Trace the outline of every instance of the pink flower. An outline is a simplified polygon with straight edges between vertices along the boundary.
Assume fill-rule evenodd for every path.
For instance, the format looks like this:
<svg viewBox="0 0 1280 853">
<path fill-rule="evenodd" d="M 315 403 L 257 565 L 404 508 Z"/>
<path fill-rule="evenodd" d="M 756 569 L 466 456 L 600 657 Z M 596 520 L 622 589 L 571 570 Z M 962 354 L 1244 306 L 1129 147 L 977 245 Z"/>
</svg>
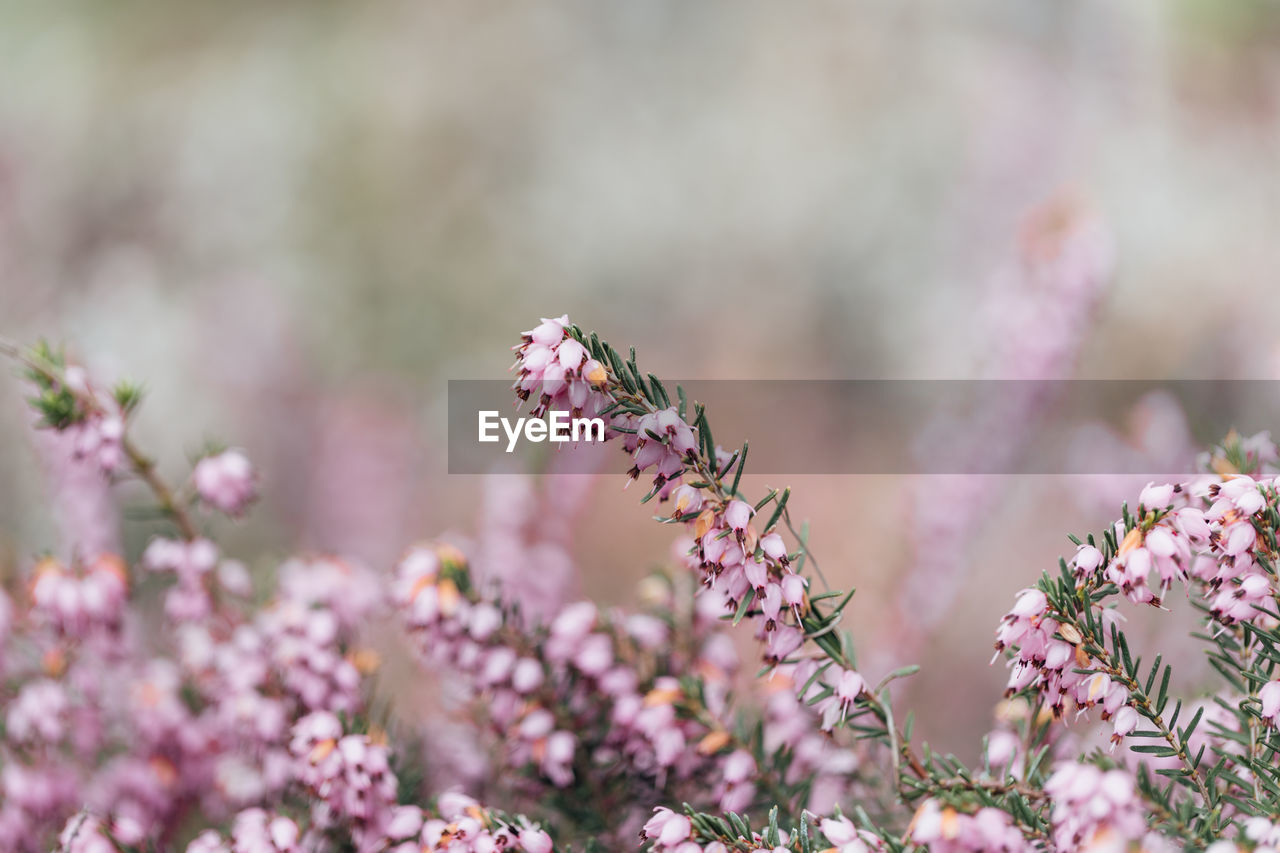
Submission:
<svg viewBox="0 0 1280 853">
<path fill-rule="evenodd" d="M 768 583 L 764 588 L 764 592 L 760 597 L 759 601 L 761 609 L 761 614 L 765 622 L 765 630 L 772 630 L 776 627 L 782 608 L 782 587 L 776 583 Z"/>
<path fill-rule="evenodd" d="M 725 523 L 733 530 L 740 533 L 747 527 L 754 512 L 753 508 L 744 501 L 734 499 L 729 502 L 724 512 Z"/>
<path fill-rule="evenodd" d="M 1223 552 L 1229 556 L 1238 556 L 1252 549 L 1256 541 L 1256 531 L 1251 522 L 1245 521 L 1240 521 L 1229 525 L 1226 529 L 1225 540 L 1222 545 Z"/>
<path fill-rule="evenodd" d="M 91 815 L 81 815 L 71 817 L 59 838 L 59 853 L 115 853 L 118 848 L 102 830 L 106 829 L 99 819 Z"/>
<path fill-rule="evenodd" d="M 1054 801 L 1051 819 L 1055 841 L 1061 849 L 1089 849 L 1093 842 L 1107 839 L 1113 843 L 1123 840 L 1137 840 L 1147 831 L 1142 802 L 1137 796 L 1133 777 L 1121 770 L 1104 771 L 1093 765 L 1074 762 L 1065 762 L 1059 765 L 1044 788 Z"/>
<path fill-rule="evenodd" d="M 576 642 L 584 638 L 594 625 L 598 614 L 597 608 L 593 603 L 584 601 L 569 605 L 564 608 L 552 623 L 551 632 L 554 637 L 566 641 Z"/>
<path fill-rule="evenodd" d="M 1150 482 L 1141 492 L 1139 500 L 1140 505 L 1151 510 L 1163 510 L 1172 504 L 1174 493 L 1174 484 L 1157 485 Z"/>
<path fill-rule="evenodd" d="M 1274 725 L 1280 712 L 1280 680 L 1273 680 L 1259 688 L 1258 697 L 1261 701 L 1261 716 Z"/>
<path fill-rule="evenodd" d="M 765 656 L 766 661 L 776 665 L 798 650 L 804 643 L 804 633 L 792 626 L 784 625 L 768 633 Z"/>
<path fill-rule="evenodd" d="M 781 585 L 783 598 L 790 607 L 799 607 L 804 603 L 805 590 L 808 584 L 807 580 L 801 576 L 790 572 L 783 578 Z"/>
<path fill-rule="evenodd" d="M 6 736 L 16 742 L 31 741 L 42 741 L 49 744 L 55 744 L 61 741 L 66 733 L 70 705 L 65 687 L 60 683 L 47 679 L 28 682 L 8 707 Z"/>
<path fill-rule="evenodd" d="M 1011 764 L 1021 748 L 1021 742 L 1019 738 L 1014 732 L 1003 729 L 999 729 L 989 734 L 987 750 L 987 759 L 991 766 L 997 768 L 1004 768 Z"/>
<path fill-rule="evenodd" d="M 519 832 L 518 840 L 525 853 L 551 853 L 553 846 L 550 836 L 542 830 L 534 828 L 525 828 Z"/>
<path fill-rule="evenodd" d="M 567 333 L 568 319 L 566 315 L 558 318 L 544 319 L 540 325 L 525 333 L 521 344 L 515 346 L 517 378 L 513 389 L 521 400 L 536 399 L 532 412 L 533 417 L 540 417 L 553 408 L 575 412 L 598 411 L 603 407 L 604 390 L 608 379 L 608 371 L 599 361 L 589 358 L 585 347 Z"/>
<path fill-rule="evenodd" d="M 558 787 L 565 787 L 572 783 L 573 777 L 572 765 L 576 747 L 576 738 L 568 731 L 555 731 L 547 738 L 543 757 L 541 763 L 541 771 Z"/>
<path fill-rule="evenodd" d="M 592 634 L 583 640 L 574 658 L 574 665 L 585 674 L 595 676 L 603 674 L 614 660 L 612 641 L 609 636 L 602 634 Z"/>
<path fill-rule="evenodd" d="M 524 336 L 534 343 L 542 347 L 551 347 L 559 343 L 565 336 L 565 330 L 568 324 L 568 315 L 562 315 L 557 318 L 542 318 L 541 323 L 533 329 L 524 333 Z"/>
<path fill-rule="evenodd" d="M 692 836 L 692 824 L 688 817 L 674 812 L 667 808 L 663 807 L 655 809 L 655 815 L 644 825 L 643 832 L 644 837 L 655 842 L 662 847 L 674 847 Z"/>
<path fill-rule="evenodd" d="M 850 669 L 840 669 L 834 684 L 832 695 L 826 698 L 819 706 L 822 713 L 822 729 L 828 731 L 844 719 L 853 703 L 867 688 L 866 682 L 860 674 Z"/>
<path fill-rule="evenodd" d="M 537 660 L 530 658 L 523 658 L 517 662 L 512 673 L 512 688 L 522 694 L 528 694 L 538 689 L 543 682 L 543 667 Z"/>
<path fill-rule="evenodd" d="M 839 847 L 854 842 L 859 837 L 855 825 L 846 817 L 821 819 L 820 826 L 821 831 L 830 843 Z"/>
<path fill-rule="evenodd" d="M 1028 842 L 1006 812 L 993 808 L 983 808 L 970 815 L 953 807 L 941 805 L 936 799 L 928 799 L 917 811 L 911 825 L 910 836 L 912 840 L 926 846 L 933 853 L 984 853 L 988 851 L 1007 851 L 1011 853 L 1029 853 L 1037 849 Z"/>
<path fill-rule="evenodd" d="M 1083 544 L 1078 547 L 1076 555 L 1072 562 L 1078 576 L 1092 574 L 1102 563 L 1102 554 L 1095 546 Z"/>
<path fill-rule="evenodd" d="M 569 338 L 563 341 L 557 349 L 557 356 L 560 366 L 566 371 L 573 371 L 580 367 L 586 358 L 586 348 L 576 340 Z"/>
<path fill-rule="evenodd" d="M 760 538 L 759 544 L 764 553 L 772 560 L 784 566 L 788 563 L 787 552 L 784 541 L 781 536 L 776 533 L 771 533 Z"/>
<path fill-rule="evenodd" d="M 238 450 L 228 450 L 219 454 L 205 457 L 198 462 L 193 473 L 193 480 L 197 493 L 202 501 L 233 517 L 239 516 L 256 496 L 256 487 L 254 471 L 248 457 Z"/>
<path fill-rule="evenodd" d="M 1112 749 L 1137 727 L 1138 720 L 1138 713 L 1132 706 L 1124 705 L 1114 714 L 1113 721 Z"/>
<path fill-rule="evenodd" d="M 702 491 L 689 485 L 681 485 L 674 490 L 672 494 L 674 512 L 677 516 L 689 513 L 695 513 L 699 511 L 703 502 Z"/>
</svg>

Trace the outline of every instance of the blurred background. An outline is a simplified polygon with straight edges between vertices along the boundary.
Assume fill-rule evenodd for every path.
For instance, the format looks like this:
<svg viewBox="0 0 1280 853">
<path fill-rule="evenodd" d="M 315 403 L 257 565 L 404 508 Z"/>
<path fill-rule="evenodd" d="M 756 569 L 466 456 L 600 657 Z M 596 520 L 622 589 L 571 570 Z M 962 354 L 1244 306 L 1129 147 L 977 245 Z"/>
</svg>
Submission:
<svg viewBox="0 0 1280 853">
<path fill-rule="evenodd" d="M 819 2 L 797 7 L 760 2 L 514 5 L 459 3 L 85 3 L 0 3 L 0 334 L 58 340 L 99 379 L 138 378 L 149 388 L 138 434 L 175 479 L 210 439 L 247 449 L 262 470 L 263 499 L 254 517 L 227 530 L 232 550 L 266 572 L 293 547 L 337 549 L 384 566 L 411 540 L 441 534 L 473 539 L 503 509 L 490 477 L 448 477 L 444 468 L 445 380 L 503 377 L 519 332 L 560 313 L 639 353 L 645 368 L 673 378 L 964 378 L 1038 375 L 1114 378 L 1271 378 L 1278 358 L 1264 319 L 1280 310 L 1280 122 L 1280 7 L 1268 2 Z M 992 629 L 1017 592 L 1070 548 L 1065 533 L 1100 529 L 1127 493 L 1054 478 L 988 478 L 972 490 L 870 477 L 747 478 L 750 489 L 792 485 L 794 514 L 813 521 L 813 546 L 833 586 L 857 585 L 852 632 L 880 661 L 908 653 L 926 667 L 907 693 L 928 739 L 973 756 L 1006 676 L 988 663 Z M 569 533 L 582 593 L 616 604 L 632 600 L 634 581 L 670 554 L 670 537 L 623 491 L 622 457 L 585 494 Z M 0 568 L 11 580 L 60 537 L 15 377 L 0 379 Z M 1115 253 L 1087 295 L 1037 289 L 1026 260 L 1086 222 Z M 883 640 L 911 630 L 912 577 L 934 544 L 920 502 L 962 509 L 963 529 L 943 532 L 948 599 L 902 647 Z M 1037 338 L 1043 325 L 1062 334 L 1054 358 L 1026 366 L 1016 341 Z M 1162 434 L 1169 454 L 1192 452 L 1175 426 Z M 149 529 L 129 526 L 125 545 L 136 555 Z M 1184 628 L 1191 617 L 1177 611 L 1149 630 Z M 1029 298 L 1048 319 L 1005 310 Z"/>
</svg>

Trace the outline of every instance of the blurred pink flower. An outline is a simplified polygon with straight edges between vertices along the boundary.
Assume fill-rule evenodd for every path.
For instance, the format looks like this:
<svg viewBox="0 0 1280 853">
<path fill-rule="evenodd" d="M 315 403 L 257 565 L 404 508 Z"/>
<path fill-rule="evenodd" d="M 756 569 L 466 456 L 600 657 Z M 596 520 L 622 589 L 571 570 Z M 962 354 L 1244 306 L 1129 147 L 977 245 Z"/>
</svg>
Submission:
<svg viewBox="0 0 1280 853">
<path fill-rule="evenodd" d="M 204 502 L 230 516 L 237 517 L 243 514 L 244 510 L 257 494 L 254 470 L 247 456 L 239 450 L 228 450 L 218 454 L 204 457 L 196 465 L 193 472 L 193 481 L 198 495 Z"/>
</svg>

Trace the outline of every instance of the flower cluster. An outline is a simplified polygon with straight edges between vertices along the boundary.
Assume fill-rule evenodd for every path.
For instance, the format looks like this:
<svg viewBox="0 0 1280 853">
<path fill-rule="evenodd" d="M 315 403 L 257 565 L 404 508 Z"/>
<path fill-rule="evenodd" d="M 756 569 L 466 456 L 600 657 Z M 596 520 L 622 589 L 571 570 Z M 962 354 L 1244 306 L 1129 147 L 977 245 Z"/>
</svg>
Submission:
<svg viewBox="0 0 1280 853">
<path fill-rule="evenodd" d="M 201 500 L 207 504 L 230 516 L 240 516 L 256 495 L 255 473 L 247 455 L 237 450 L 228 450 L 217 454 L 204 457 L 196 464 L 192 476 L 194 487 Z"/>
<path fill-rule="evenodd" d="M 607 375 L 604 365 L 589 356 L 586 347 L 579 341 L 567 335 L 568 317 L 564 315 L 558 318 L 543 318 L 538 326 L 524 333 L 522 343 L 516 346 L 517 361 L 514 367 L 517 371 L 516 392 L 522 400 L 535 399 L 534 415 L 539 416 L 554 408 L 568 409 L 577 415 L 594 414 L 599 410 L 590 405 L 597 399 L 593 393 L 605 380 Z"/>
<path fill-rule="evenodd" d="M 394 853 L 492 853 L 497 850 L 518 853 L 551 853 L 555 849 L 550 835 L 524 818 L 512 820 L 493 812 L 466 795 L 452 794 L 441 797 L 435 811 L 426 811 L 414 806 L 399 806 L 390 815 L 384 833 L 378 837 L 370 836 L 356 849 Z M 187 847 L 187 853 L 295 853 L 324 848 L 323 839 L 314 833 L 303 834 L 296 822 L 289 817 L 257 808 L 249 808 L 236 815 L 227 838 L 212 830 L 205 831 Z M 114 851 L 115 847 L 101 847 L 101 851 Z M 96 853 L 95 848 L 85 848 L 85 853 Z"/>
<path fill-rule="evenodd" d="M 561 607 L 547 623 L 529 623 L 501 600 L 483 597 L 474 587 L 467 562 L 459 550 L 442 544 L 413 547 L 399 563 L 394 599 L 427 665 L 443 668 L 445 677 L 466 689 L 460 699 L 488 722 L 504 765 L 530 772 L 557 788 L 645 787 L 654 793 L 679 791 L 690 800 L 703 799 L 709 788 L 722 809 L 745 809 L 754 804 L 761 772 L 755 756 L 735 732 L 726 702 L 738 666 L 737 655 L 714 618 L 724 607 L 711 595 L 701 596 L 683 624 L 650 612 L 602 611 L 591 602 L 574 602 Z M 814 731 L 810 713 L 808 725 L 783 729 L 784 713 L 764 721 L 765 739 L 780 738 L 779 748 L 799 742 L 801 733 Z M 650 593 L 668 614 L 674 609 L 673 585 L 655 577 Z M 812 757 L 798 759 L 797 770 L 803 772 Z M 677 648 L 692 649 L 692 656 L 672 653 Z"/>
<path fill-rule="evenodd" d="M 1095 541 L 1081 542 L 1068 566 L 1076 584 L 1097 590 L 1107 583 L 1133 603 L 1160 606 L 1174 582 L 1189 583 L 1201 592 L 1204 607 L 1216 624 L 1225 628 L 1244 622 L 1263 628 L 1275 627 L 1275 584 L 1256 524 L 1275 502 L 1275 485 L 1270 481 L 1260 483 L 1244 473 L 1226 476 L 1209 475 L 1185 484 L 1148 485 L 1139 496 L 1138 515 L 1117 521 L 1102 548 Z M 1127 680 L 1089 647 L 1089 625 L 1063 617 L 1040 588 L 1024 590 L 997 630 L 996 651 L 1011 650 L 1010 695 L 1031 688 L 1060 717 L 1070 702 L 1077 710 L 1101 706 L 1103 719 L 1113 722 L 1113 744 L 1136 730 L 1140 719 Z M 1117 627 L 1118 612 L 1097 599 L 1088 606 L 1085 622 L 1094 621 L 1103 640 Z"/>
<path fill-rule="evenodd" d="M 651 471 L 654 480 L 651 495 L 672 502 L 671 521 L 684 524 L 693 539 L 688 558 L 703 583 L 723 601 L 727 612 L 751 616 L 763 645 L 762 656 L 767 664 L 775 667 L 785 662 L 805 644 L 805 632 L 813 626 L 807 580 L 798 573 L 777 526 L 785 511 L 786 494 L 771 493 L 763 502 L 749 503 L 736 493 L 736 484 L 745 461 L 746 449 L 732 454 L 715 445 L 705 414 L 700 408 L 693 424 L 686 421 L 683 395 L 676 406 L 657 378 L 643 379 L 633 359 L 625 363 L 609 346 L 592 337 L 588 343 L 566 317 L 544 321 L 517 346 L 517 394 L 524 400 L 536 395 L 538 415 L 565 403 L 560 371 L 554 373 L 551 387 L 545 385 L 546 363 L 567 349 L 575 366 L 581 361 L 590 370 L 580 398 L 568 401 L 577 410 L 583 407 L 612 416 L 611 434 L 621 436 L 623 448 L 632 458 L 631 480 Z M 857 696 L 829 705 L 829 717 L 844 716 Z M 845 690 L 861 681 L 855 672 L 844 681 Z M 757 516 L 774 503 L 773 513 L 761 524 Z"/>
<path fill-rule="evenodd" d="M 1137 794 L 1133 777 L 1121 770 L 1104 770 L 1094 765 L 1068 762 L 1058 767 L 1045 784 L 1045 790 L 1053 799 L 1052 823 L 1055 841 L 1060 849 L 1101 849 L 1106 843 L 1114 847 L 1128 842 L 1143 839 L 1147 833 L 1142 804 Z"/>
<path fill-rule="evenodd" d="M 930 799 L 923 804 L 914 816 L 911 827 L 911 839 L 937 853 L 1029 853 L 1036 849 L 1006 812 L 992 807 L 981 808 L 970 815 Z"/>
<path fill-rule="evenodd" d="M 102 554 L 79 566 L 68 566 L 52 558 L 41 559 L 34 568 L 31 595 L 34 615 L 63 636 L 75 638 L 118 634 L 123 622 L 128 580 L 126 567 L 117 555 Z"/>
<path fill-rule="evenodd" d="M 1115 714 L 1128 700 L 1128 692 L 1122 683 L 1116 682 L 1094 662 L 1081 645 L 1084 636 L 1074 625 L 1061 623 L 1053 618 L 1046 595 L 1038 589 L 1028 589 L 1021 592 L 1012 610 L 1003 620 L 997 633 L 996 652 L 1010 648 L 1014 649 L 1013 664 L 1007 691 L 1009 696 L 1035 685 L 1044 701 L 1057 716 L 1061 717 L 1070 701 L 1081 709 L 1101 705 L 1105 720 Z M 1115 619 L 1114 611 L 1104 611 L 1101 619 Z"/>
<path fill-rule="evenodd" d="M 1150 484 L 1116 524 L 1076 545 L 1057 573 L 1022 591 L 997 629 L 996 647 L 1010 662 L 1009 689 L 979 768 L 913 743 L 914 718 L 894 707 L 891 684 L 914 666 L 871 678 L 841 620 L 850 596 L 815 588 L 815 557 L 787 511 L 788 489 L 751 499 L 740 487 L 748 446 L 729 453 L 714 443 L 706 412 L 562 316 L 527 332 L 517 349 L 516 393 L 541 416 L 559 408 L 609 418 L 610 434 L 630 458 L 629 482 L 650 475 L 649 499 L 667 506 L 657 520 L 678 531 L 674 563 L 642 582 L 639 606 L 608 608 L 570 596 L 569 522 L 531 533 L 527 506 L 470 560 L 461 546 L 416 544 L 387 572 L 332 555 L 291 556 L 262 577 L 214 543 L 215 521 L 192 511 L 205 506 L 238 517 L 258 494 L 256 471 L 239 450 L 203 457 L 180 489 L 170 489 L 129 439 L 136 394 L 125 385 L 107 398 L 46 347 L 25 353 L 41 423 L 77 439 L 94 429 L 98 467 L 148 485 L 167 528 L 132 559 L 110 548 L 32 561 L 24 583 L 0 592 L 0 848 L 17 851 L 247 853 L 472 851 L 586 849 L 876 853 L 1275 849 L 1280 709 L 1276 450 L 1267 440 L 1232 438 L 1205 457 L 1205 473 L 1178 484 Z M 1170 664 L 1133 653 L 1124 629 L 1122 605 L 1175 606 L 1174 584 L 1185 584 L 1220 682 L 1207 697 L 1172 698 Z M 551 565 L 565 573 L 540 597 L 510 578 Z M 756 638 L 757 678 L 741 671 L 736 634 Z M 1110 732 L 1065 724 L 1093 710 Z M 555 553 L 525 554 L 521 543 L 545 540 Z M 502 802 L 530 818 L 480 804 Z"/>
<path fill-rule="evenodd" d="M 79 366 L 69 366 L 63 374 L 65 388 L 82 399 L 92 402 L 83 408 L 78 421 L 68 426 L 66 431 L 72 437 L 74 457 L 93 461 L 105 473 L 110 474 L 119 471 L 126 460 L 123 446 L 125 414 L 115 400 L 106 399 L 90 381 L 86 370 Z"/>
</svg>

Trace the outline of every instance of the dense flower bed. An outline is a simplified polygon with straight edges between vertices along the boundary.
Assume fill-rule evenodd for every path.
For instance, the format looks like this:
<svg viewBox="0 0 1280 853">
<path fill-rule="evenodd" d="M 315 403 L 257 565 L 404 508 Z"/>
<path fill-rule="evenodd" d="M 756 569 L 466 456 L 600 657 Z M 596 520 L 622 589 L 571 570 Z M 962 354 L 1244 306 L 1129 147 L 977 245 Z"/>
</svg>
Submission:
<svg viewBox="0 0 1280 853">
<path fill-rule="evenodd" d="M 136 478 L 148 486 L 169 527 L 131 566 L 100 530 L 72 558 L 37 557 L 25 584 L 0 597 L 0 664 L 4 674 L 0 785 L 0 848 L 17 851 L 381 851 L 554 849 L 936 851 L 1272 849 L 1280 840 L 1276 721 L 1280 713 L 1280 613 L 1277 609 L 1278 451 L 1266 436 L 1229 439 L 1203 456 L 1203 473 L 1183 482 L 1148 485 L 1111 528 L 1075 541 L 1074 553 L 1018 595 L 996 630 L 996 655 L 1009 665 L 1009 686 L 980 767 L 914 745 L 911 715 L 894 706 L 889 685 L 916 667 L 868 673 L 841 621 L 850 595 L 819 588 L 806 540 L 790 519 L 787 490 L 749 496 L 739 488 L 749 449 L 717 446 L 705 409 L 563 317 L 543 320 L 516 345 L 515 392 L 538 416 L 557 410 L 602 417 L 659 520 L 675 530 L 679 559 L 645 583 L 641 604 L 630 611 L 530 595 L 483 572 L 454 544 L 411 544 L 395 567 L 372 568 L 325 554 L 287 559 L 264 590 L 242 563 L 207 537 L 207 514 L 243 515 L 259 486 L 251 460 L 235 449 L 206 453 L 182 485 L 165 484 L 129 432 L 141 395 L 131 384 L 104 390 L 50 347 L 3 348 L 24 366 L 35 410 L 59 464 L 94 471 L 65 501 L 102 501 L 102 483 Z M 1171 696 L 1169 663 L 1135 656 L 1123 631 L 1126 608 L 1153 607 L 1183 589 L 1201 613 L 1200 637 L 1221 680 L 1207 699 Z M 410 714 L 393 707 L 373 626 L 389 626 L 435 700 Z M 755 637 L 753 660 L 740 661 L 734 635 Z M 511 549 L 505 560 L 536 559 Z"/>
</svg>

